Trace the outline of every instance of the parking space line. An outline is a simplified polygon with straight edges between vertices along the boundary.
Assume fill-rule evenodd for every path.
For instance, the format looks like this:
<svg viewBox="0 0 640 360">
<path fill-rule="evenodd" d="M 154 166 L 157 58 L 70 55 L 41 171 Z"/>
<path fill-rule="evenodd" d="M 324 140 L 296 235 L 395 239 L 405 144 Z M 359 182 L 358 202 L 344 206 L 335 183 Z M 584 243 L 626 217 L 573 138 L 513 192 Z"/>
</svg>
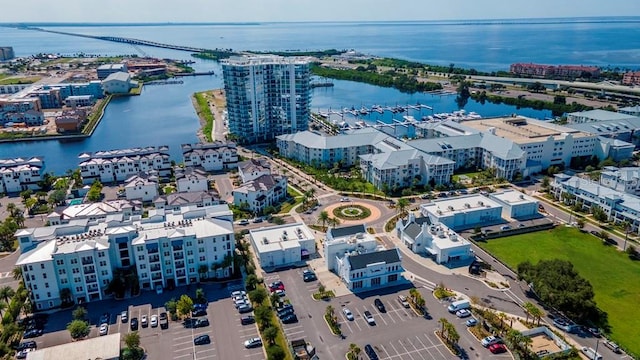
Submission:
<svg viewBox="0 0 640 360">
<path fill-rule="evenodd" d="M 433 354 L 431 352 L 428 347 L 424 344 L 418 335 L 416 335 L 416 337 L 417 341 L 421 344 L 422 348 L 422 350 L 425 350 L 433 360 L 434 357 Z"/>
<path fill-rule="evenodd" d="M 185 341 L 187 342 L 174 343 L 173 346 L 176 347 L 187 344 L 191 344 L 192 341 Z"/>
<path fill-rule="evenodd" d="M 394 355 L 390 357 L 392 358 L 398 356 L 400 357 L 400 353 L 395 347 L 393 344 L 393 343 L 390 342 L 389 344 L 393 349 L 394 351 Z"/>
<path fill-rule="evenodd" d="M 436 350 L 440 355 L 441 357 L 446 358 L 446 356 L 440 350 L 440 346 L 445 346 L 440 343 L 437 343 L 437 344 L 430 338 L 428 334 L 425 333 L 424 335 L 431 345 L 431 346 L 426 349 L 430 349 L 432 348 Z"/>
<path fill-rule="evenodd" d="M 351 327 L 349 323 L 352 322 L 345 318 L 344 315 L 341 311 L 343 322 L 341 323 L 345 324 L 349 331 L 349 333 L 354 333 L 352 328 Z"/>
<path fill-rule="evenodd" d="M 379 318 L 383 321 L 385 325 L 388 325 L 386 321 L 382 315 L 382 313 L 380 313 L 377 309 L 377 307 L 374 311 L 377 313 Z M 395 324 L 395 321 L 394 322 Z"/>
<path fill-rule="evenodd" d="M 404 344 L 402 340 L 398 340 L 398 342 L 404 349 L 405 353 L 401 355 L 407 355 L 413 360 L 414 360 L 413 351 L 414 350 L 409 350 L 405 344 Z M 399 355 L 400 357 L 400 354 Z M 402 356 L 401 357 L 402 359 Z"/>
<path fill-rule="evenodd" d="M 188 356 L 192 356 L 194 354 L 190 353 L 186 353 L 188 354 L 178 355 L 179 356 L 174 355 L 173 358 L 176 359 Z"/>
<path fill-rule="evenodd" d="M 424 360 L 426 360 L 422 353 L 423 350 L 425 350 L 423 347 L 419 349 L 416 345 L 414 341 L 410 341 L 411 345 L 414 348 L 416 353 Z M 420 341 L 419 340 L 418 337 L 416 335 L 416 340 Z"/>
</svg>

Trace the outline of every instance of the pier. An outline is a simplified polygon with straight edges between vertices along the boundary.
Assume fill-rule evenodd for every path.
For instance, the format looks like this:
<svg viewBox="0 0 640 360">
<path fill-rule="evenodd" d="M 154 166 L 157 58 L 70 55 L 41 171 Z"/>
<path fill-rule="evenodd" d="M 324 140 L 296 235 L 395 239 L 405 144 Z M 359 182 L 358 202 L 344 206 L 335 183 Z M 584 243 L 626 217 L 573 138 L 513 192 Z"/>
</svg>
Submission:
<svg viewBox="0 0 640 360">
<path fill-rule="evenodd" d="M 177 73 L 173 75 L 177 77 L 192 76 L 198 76 L 209 75 L 213 75 L 216 73 L 213 71 L 208 71 L 206 72 L 200 72 L 182 73 Z"/>
</svg>

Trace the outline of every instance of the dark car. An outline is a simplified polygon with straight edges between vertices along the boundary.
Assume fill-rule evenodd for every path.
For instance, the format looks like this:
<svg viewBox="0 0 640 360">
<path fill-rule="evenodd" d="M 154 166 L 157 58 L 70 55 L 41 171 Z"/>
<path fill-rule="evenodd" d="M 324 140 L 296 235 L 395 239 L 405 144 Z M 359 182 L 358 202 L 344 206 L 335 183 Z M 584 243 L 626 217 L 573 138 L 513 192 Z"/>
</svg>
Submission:
<svg viewBox="0 0 640 360">
<path fill-rule="evenodd" d="M 282 306 L 277 308 L 277 310 L 278 312 L 283 311 L 287 309 L 292 309 L 293 311 L 293 305 L 292 305 L 288 303 L 287 303 L 283 305 Z"/>
<path fill-rule="evenodd" d="M 211 341 L 209 335 L 208 335 L 204 334 L 206 335 L 201 335 L 195 338 L 194 339 L 194 344 L 197 345 L 209 344 Z"/>
<path fill-rule="evenodd" d="M 37 343 L 34 341 L 23 341 L 25 342 L 21 342 L 16 348 L 17 351 L 19 351 L 30 348 L 36 349 L 37 347 Z"/>
<path fill-rule="evenodd" d="M 309 282 L 317 280 L 317 276 L 316 275 L 313 271 L 309 270 L 304 270 L 303 273 L 303 281 L 305 282 Z"/>
<path fill-rule="evenodd" d="M 28 338 L 32 338 L 41 336 L 43 334 L 43 330 L 41 329 L 30 329 L 32 330 L 28 330 L 24 333 L 23 338 L 27 339 Z"/>
<path fill-rule="evenodd" d="M 110 319 L 110 314 L 107 312 L 106 312 L 102 314 L 99 321 L 99 325 L 106 323 L 109 323 Z"/>
<path fill-rule="evenodd" d="M 294 323 L 298 322 L 297 316 L 295 314 L 291 314 L 281 318 L 282 323 L 287 324 Z"/>
<path fill-rule="evenodd" d="M 207 313 L 205 309 L 197 308 L 192 311 L 192 316 L 195 317 L 203 316 L 207 315 Z"/>
<path fill-rule="evenodd" d="M 247 325 L 255 323 L 255 318 L 252 316 L 245 316 L 241 318 L 241 324 L 243 325 Z"/>
<path fill-rule="evenodd" d="M 162 312 L 159 317 L 160 319 L 160 321 L 159 321 L 161 329 L 167 329 L 168 327 L 168 319 L 167 314 L 166 312 Z"/>
<path fill-rule="evenodd" d="M 196 320 L 193 327 L 196 328 L 209 326 L 210 325 L 208 319 L 206 318 L 202 318 Z"/>
<path fill-rule="evenodd" d="M 386 311 L 386 309 L 384 305 L 380 299 L 378 298 L 377 297 L 374 301 L 374 303 L 376 307 L 380 312 L 385 313 Z"/>
<path fill-rule="evenodd" d="M 365 353 L 366 353 L 370 360 L 377 360 L 379 359 L 377 354 L 373 348 L 370 344 L 366 344 L 364 350 L 365 348 Z"/>
<path fill-rule="evenodd" d="M 139 323 L 138 322 L 138 318 L 136 317 L 132 317 L 130 321 L 130 327 L 132 331 L 138 330 Z"/>
<path fill-rule="evenodd" d="M 278 311 L 278 317 L 282 319 L 283 318 L 292 314 L 294 314 L 294 312 L 293 308 L 288 308 Z"/>
</svg>

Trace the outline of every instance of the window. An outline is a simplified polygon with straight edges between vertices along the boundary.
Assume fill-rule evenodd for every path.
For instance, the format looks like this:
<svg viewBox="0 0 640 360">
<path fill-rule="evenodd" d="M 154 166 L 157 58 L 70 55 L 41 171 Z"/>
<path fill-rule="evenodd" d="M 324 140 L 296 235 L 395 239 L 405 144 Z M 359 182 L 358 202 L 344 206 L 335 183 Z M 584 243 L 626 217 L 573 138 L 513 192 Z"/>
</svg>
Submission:
<svg viewBox="0 0 640 360">
<path fill-rule="evenodd" d="M 75 273 L 79 273 L 79 268 L 72 268 L 72 273 L 77 274 Z"/>
<path fill-rule="evenodd" d="M 76 292 L 82 292 L 83 291 L 83 287 L 76 287 Z"/>
<path fill-rule="evenodd" d="M 77 262 L 78 262 L 76 258 L 72 259 L 71 260 L 71 264 L 77 264 Z"/>
<path fill-rule="evenodd" d="M 186 246 L 190 247 L 191 245 L 192 247 L 192 242 L 191 241 L 187 241 Z"/>
<path fill-rule="evenodd" d="M 75 283 L 77 283 L 81 282 L 81 278 L 79 277 L 75 277 L 74 280 Z"/>
<path fill-rule="evenodd" d="M 49 288 L 49 286 L 48 282 L 46 283 L 45 284 L 45 288 Z"/>
<path fill-rule="evenodd" d="M 195 273 L 195 268 L 189 268 L 189 272 L 191 273 Z"/>
<path fill-rule="evenodd" d="M 47 278 L 47 274 L 45 273 L 43 273 L 43 278 L 46 279 Z"/>
<path fill-rule="evenodd" d="M 194 259 L 188 259 L 188 263 L 191 264 L 195 263 L 194 262 Z"/>
<path fill-rule="evenodd" d="M 204 253 L 205 252 L 205 248 L 201 248 L 203 247 L 199 248 L 198 249 L 199 254 L 200 253 Z"/>
<path fill-rule="evenodd" d="M 189 256 L 193 255 L 193 251 L 192 250 L 188 250 L 187 253 L 188 257 Z"/>
<path fill-rule="evenodd" d="M 163 242 L 162 244 L 163 248 L 167 248 L 169 245 L 169 243 L 167 242 Z"/>
<path fill-rule="evenodd" d="M 98 257 L 100 258 L 105 256 L 105 255 L 103 251 L 99 252 L 98 253 Z"/>
<path fill-rule="evenodd" d="M 140 269 L 146 269 L 146 264 L 140 264 Z"/>
<path fill-rule="evenodd" d="M 45 269 L 45 265 L 43 263 L 39 264 L 41 265 L 41 269 Z"/>
<path fill-rule="evenodd" d="M 65 278 L 61 278 L 63 279 L 60 279 L 60 283 L 63 284 L 67 284 L 68 282 L 69 281 Z"/>
<path fill-rule="evenodd" d="M 168 252 L 164 252 L 164 256 L 167 257 L 171 256 L 170 255 L 170 253 Z"/>
<path fill-rule="evenodd" d="M 137 246 L 137 250 L 138 252 L 142 252 L 144 250 L 143 247 L 144 246 Z"/>
<path fill-rule="evenodd" d="M 36 299 L 40 299 L 40 298 L 39 294 L 34 295 L 36 296 Z M 39 303 L 38 305 L 40 305 Z"/>
<path fill-rule="evenodd" d="M 47 292 L 47 297 L 50 298 L 51 297 L 51 293 L 49 292 Z"/>
<path fill-rule="evenodd" d="M 217 247 L 214 246 L 213 249 L 214 252 L 217 251 Z"/>
<path fill-rule="evenodd" d="M 200 262 L 204 262 L 205 260 L 205 256 L 200 256 L 199 260 Z"/>
<path fill-rule="evenodd" d="M 165 263 L 165 265 L 170 266 L 171 264 L 171 260 L 166 260 Z"/>
<path fill-rule="evenodd" d="M 166 274 L 172 274 L 172 270 L 173 269 L 170 268 L 166 269 Z"/>
<path fill-rule="evenodd" d="M 143 255 L 139 255 L 138 258 L 138 260 L 143 261 L 145 258 L 145 256 Z"/>
<path fill-rule="evenodd" d="M 33 286 L 33 290 L 37 290 L 37 286 L 35 283 Z"/>
<path fill-rule="evenodd" d="M 33 269 L 32 265 L 29 265 L 29 271 L 33 271 Z"/>
<path fill-rule="evenodd" d="M 59 269 L 59 275 L 64 275 L 66 273 L 65 269 Z"/>
<path fill-rule="evenodd" d="M 102 270 L 101 273 L 102 276 L 106 276 L 108 275 L 108 271 L 106 270 Z"/>
<path fill-rule="evenodd" d="M 202 239 L 198 239 L 198 244 L 203 244 L 204 242 L 204 240 Z"/>
<path fill-rule="evenodd" d="M 59 265 L 64 265 L 64 260 L 60 259 L 58 259 L 57 261 L 56 259 L 56 264 Z"/>
<path fill-rule="evenodd" d="M 107 265 L 106 261 L 100 261 L 99 265 L 102 266 L 106 266 Z"/>
</svg>

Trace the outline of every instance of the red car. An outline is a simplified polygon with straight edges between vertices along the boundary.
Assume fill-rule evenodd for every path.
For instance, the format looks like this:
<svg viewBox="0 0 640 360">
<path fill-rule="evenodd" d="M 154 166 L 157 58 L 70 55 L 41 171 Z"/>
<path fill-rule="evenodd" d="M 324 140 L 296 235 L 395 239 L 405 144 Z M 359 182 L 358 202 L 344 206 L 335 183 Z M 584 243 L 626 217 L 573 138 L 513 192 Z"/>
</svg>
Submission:
<svg viewBox="0 0 640 360">
<path fill-rule="evenodd" d="M 488 349 L 489 349 L 490 352 L 494 354 L 498 354 L 506 352 L 507 350 L 504 344 L 497 343 L 497 344 L 490 345 Z"/>
<path fill-rule="evenodd" d="M 274 281 L 276 282 L 272 282 L 269 286 L 269 288 L 271 292 L 275 292 L 276 290 L 280 290 L 284 291 L 285 289 L 284 284 L 280 281 Z"/>
</svg>

